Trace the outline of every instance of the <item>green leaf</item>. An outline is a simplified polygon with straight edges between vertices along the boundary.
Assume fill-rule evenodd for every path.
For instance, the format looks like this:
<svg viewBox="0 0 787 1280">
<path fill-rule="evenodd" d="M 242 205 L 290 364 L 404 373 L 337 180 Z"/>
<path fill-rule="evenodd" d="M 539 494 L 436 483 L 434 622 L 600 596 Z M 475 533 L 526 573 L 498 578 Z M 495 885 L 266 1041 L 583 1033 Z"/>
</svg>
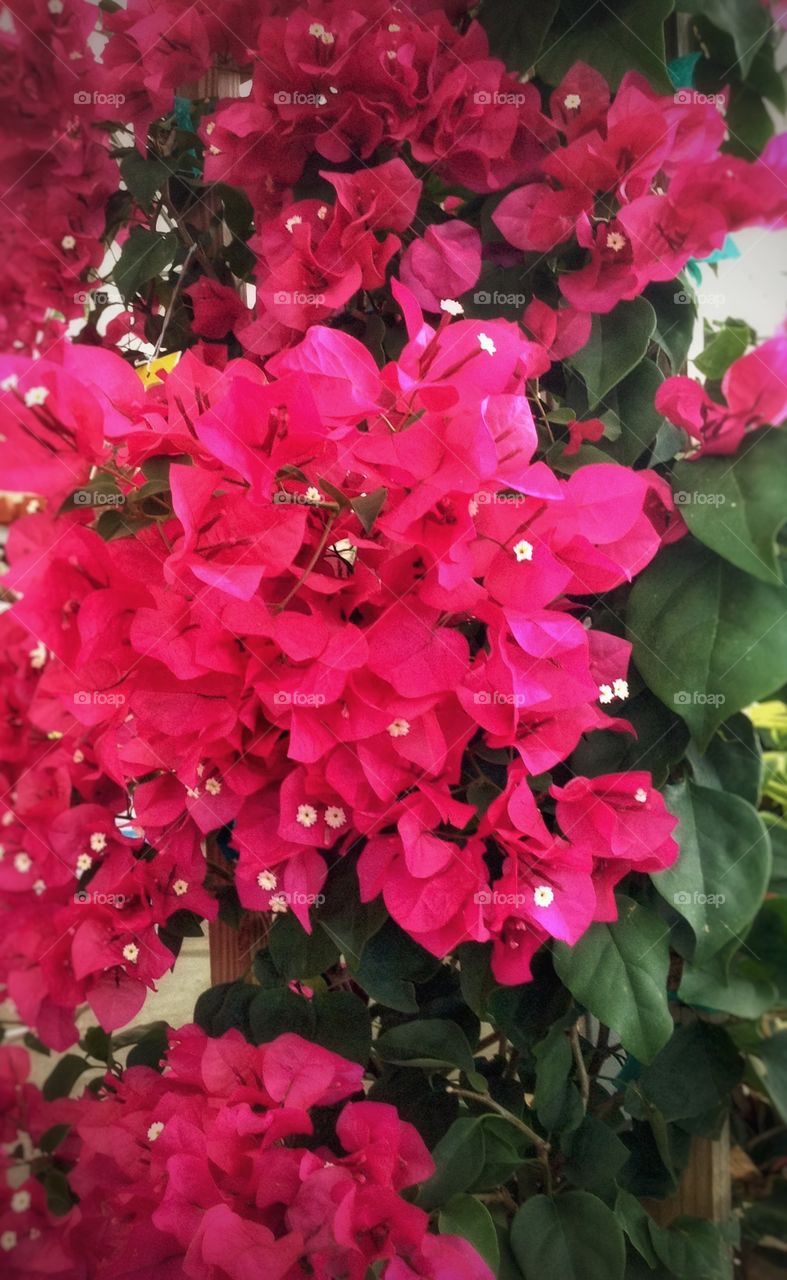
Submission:
<svg viewBox="0 0 787 1280">
<path fill-rule="evenodd" d="M 770 873 L 771 857 L 767 831 L 756 810 L 739 796 L 716 791 L 687 781 L 666 791 L 668 808 L 680 819 L 675 835 L 681 850 L 678 861 L 668 869 L 650 877 L 658 891 L 691 926 L 696 942 L 693 959 L 699 963 L 713 956 L 732 940 L 744 935 L 763 899 Z"/>
<path fill-rule="evenodd" d="M 372 492 L 350 500 L 350 506 L 359 520 L 365 532 L 370 533 L 387 497 L 388 490 L 384 487 L 380 487 Z"/>
<path fill-rule="evenodd" d="M 248 1008 L 248 1019 L 252 1044 L 258 1045 L 270 1042 L 283 1032 L 291 1032 L 310 1039 L 314 1025 L 314 1015 L 310 1001 L 286 988 L 259 991 L 253 998 Z"/>
<path fill-rule="evenodd" d="M 694 363 L 701 374 L 712 380 L 720 380 L 730 365 L 743 355 L 755 336 L 749 326 L 743 322 L 728 321 L 723 327 L 712 333 L 702 352 L 694 358 Z"/>
<path fill-rule="evenodd" d="M 518 1211 L 511 1226 L 511 1246 L 526 1280 L 623 1280 L 625 1265 L 625 1243 L 623 1233 L 613 1213 L 599 1198 L 585 1191 L 568 1191 L 553 1199 L 544 1195 L 532 1196 Z"/>
<path fill-rule="evenodd" d="M 717 727 L 737 711 L 780 688 L 787 678 L 787 592 L 748 576 L 694 541 L 686 540 L 664 549 L 635 582 L 628 604 L 628 635 L 634 646 L 634 662 L 650 689 L 685 720 L 703 750 Z"/>
<path fill-rule="evenodd" d="M 69 1095 L 80 1076 L 89 1070 L 94 1069 L 85 1059 L 73 1054 L 67 1054 L 59 1060 L 48 1076 L 42 1087 L 42 1093 L 44 1100 L 48 1102 Z"/>
<path fill-rule="evenodd" d="M 71 1124 L 63 1123 L 51 1127 L 44 1132 L 39 1140 L 38 1145 L 41 1152 L 48 1154 L 52 1154 L 71 1130 Z"/>
<path fill-rule="evenodd" d="M 524 72 L 535 64 L 559 7 L 559 0 L 529 0 L 526 7 L 512 4 L 510 0 L 485 0 L 478 16 L 488 35 L 492 54 L 503 59 L 508 67 L 515 71 Z"/>
<path fill-rule="evenodd" d="M 679 462 L 674 468 L 673 485 L 681 513 L 695 537 L 734 565 L 769 584 L 782 583 L 776 538 L 787 519 L 784 497 L 784 476 L 787 472 L 787 436 L 783 431 L 771 430 L 758 434 L 754 442 L 738 458 L 702 457 L 693 462 Z"/>
<path fill-rule="evenodd" d="M 758 735 L 750 719 L 744 713 L 738 713 L 723 724 L 712 739 L 704 755 L 700 755 L 692 743 L 687 754 L 695 781 L 700 785 L 734 793 L 756 807 L 760 798 L 763 768 L 762 753 Z"/>
<path fill-rule="evenodd" d="M 326 900 L 317 913 L 318 922 L 335 944 L 351 967 L 358 964 L 366 941 L 380 929 L 388 917 L 381 899 L 365 904 L 360 901 L 356 869 L 357 857 L 348 855 L 339 860 L 330 873 L 324 889 Z"/>
<path fill-rule="evenodd" d="M 723 1028 L 700 1022 L 676 1027 L 670 1041 L 644 1070 L 638 1080 L 640 1089 L 669 1122 L 700 1116 L 728 1103 L 730 1093 L 742 1078 L 743 1066 L 740 1054 Z"/>
<path fill-rule="evenodd" d="M 645 296 L 656 312 L 656 327 L 654 339 L 670 360 L 671 372 L 675 375 L 681 373 L 686 362 L 694 338 L 697 315 L 696 297 L 693 291 L 681 277 L 672 281 L 651 283 L 646 289 Z"/>
<path fill-rule="evenodd" d="M 371 1023 L 368 1010 L 364 1002 L 352 992 L 338 991 L 314 995 L 311 1002 L 315 1018 L 315 1026 L 310 1038 L 322 1046 L 352 1061 L 367 1065 L 371 1048 Z"/>
<path fill-rule="evenodd" d="M 335 964 L 339 957 L 339 951 L 333 940 L 317 924 L 309 935 L 292 913 L 286 913 L 277 919 L 269 934 L 268 947 L 271 957 L 280 973 L 288 980 L 299 980 L 316 977 Z"/>
<path fill-rule="evenodd" d="M 767 9 L 757 0 L 679 0 L 677 7 L 682 11 L 701 16 L 723 31 L 728 33 L 733 39 L 742 77 L 747 76 L 754 58 L 768 34 L 771 24 Z"/>
<path fill-rule="evenodd" d="M 426 982 L 440 969 L 440 962 L 416 943 L 390 918 L 383 926 L 367 940 L 363 948 L 359 963 L 349 962 L 350 970 L 358 983 L 371 998 L 390 1008 L 403 1013 L 415 1013 L 419 1011 L 415 984 Z"/>
<path fill-rule="evenodd" d="M 474 1061 L 471 1048 L 464 1033 L 456 1023 L 439 1019 L 423 1019 L 409 1022 L 384 1032 L 375 1042 L 375 1051 L 383 1061 L 406 1066 L 417 1066 L 428 1069 L 457 1068 L 466 1072 L 474 1070 Z"/>
<path fill-rule="evenodd" d="M 533 1105 L 541 1124 L 547 1132 L 575 1129 L 581 1123 L 583 1116 L 582 1104 L 578 1091 L 570 1079 L 573 1060 L 571 1048 L 563 1026 L 559 1022 L 534 1050 L 536 1065 L 536 1082 Z"/>
<path fill-rule="evenodd" d="M 754 1060 L 753 1066 L 764 1088 L 783 1120 L 787 1121 L 787 1030 L 782 1030 L 762 1041 L 752 1049 L 751 1054 Z"/>
<path fill-rule="evenodd" d="M 156 195 L 165 186 L 170 175 L 170 170 L 162 162 L 142 156 L 135 148 L 120 160 L 119 165 L 122 180 L 144 212 L 149 213 Z"/>
<path fill-rule="evenodd" d="M 684 962 L 678 996 L 683 1003 L 705 1011 L 726 1012 L 743 1019 L 756 1019 L 778 1003 L 778 988 L 766 975 L 746 973 L 746 954 L 738 953 L 739 943 L 734 938 L 730 944 L 700 966 Z"/>
<path fill-rule="evenodd" d="M 576 1187 L 595 1192 L 606 1200 L 613 1194 L 616 1175 L 625 1163 L 629 1154 L 625 1145 L 609 1125 L 594 1115 L 586 1115 L 579 1126 L 572 1132 L 563 1134 L 561 1138 L 561 1149 L 565 1162 L 562 1168 L 563 1175 Z"/>
<path fill-rule="evenodd" d="M 162 275 L 172 263 L 178 248 L 179 240 L 176 232 L 159 233 L 135 226 L 124 244 L 118 261 L 113 269 L 113 279 L 124 300 L 128 302 L 133 298 L 143 284 Z"/>
<path fill-rule="evenodd" d="M 610 391 L 637 366 L 644 357 L 656 326 L 655 309 L 642 297 L 629 302 L 621 302 L 608 315 L 594 315 L 590 340 L 569 362 L 585 381 L 590 410 L 602 403 Z"/>
<path fill-rule="evenodd" d="M 554 950 L 555 968 L 568 989 L 594 1016 L 617 1032 L 625 1048 L 642 1062 L 649 1062 L 668 1041 L 674 1026 L 668 1009 L 666 985 L 669 966 L 668 930 L 659 918 L 631 900 L 618 897 L 619 919 L 615 924 L 594 924 L 573 948 L 557 943 Z"/>
<path fill-rule="evenodd" d="M 663 380 L 662 375 L 653 361 L 649 359 L 644 359 L 605 396 L 605 410 L 602 417 L 610 433 L 609 439 L 602 442 L 601 447 L 616 460 L 625 465 L 632 465 L 643 452 L 651 446 L 664 420 L 654 404 L 656 394 Z"/>
<path fill-rule="evenodd" d="M 198 997 L 195 1007 L 194 1020 L 208 1035 L 213 1037 L 222 1035 L 231 1028 L 237 1028 L 248 1038 L 249 1029 L 248 1014 L 251 1003 L 258 995 L 258 989 L 250 984 L 238 981 L 216 985 L 204 992 Z"/>
<path fill-rule="evenodd" d="M 620 1188 L 615 1201 L 615 1214 L 623 1229 L 634 1247 L 651 1268 L 656 1267 L 657 1259 L 653 1246 L 650 1229 L 654 1222 L 638 1199 L 628 1191 Z"/>
<path fill-rule="evenodd" d="M 112 1055 L 112 1037 L 100 1027 L 96 1026 L 87 1029 L 78 1046 L 88 1055 L 104 1063 L 108 1063 Z"/>
<path fill-rule="evenodd" d="M 126 1067 L 143 1065 L 158 1070 L 162 1069 L 162 1062 L 168 1048 L 167 1024 L 163 1022 L 153 1024 L 130 1050 L 126 1059 Z"/>
<path fill-rule="evenodd" d="M 614 6 L 606 4 L 588 4 L 586 0 L 563 0 L 559 16 L 550 32 L 550 42 L 538 65 L 539 74 L 550 84 L 557 84 L 573 64 L 579 60 L 589 63 L 616 89 L 626 72 L 640 70 L 656 88 L 669 93 L 673 89 L 666 70 L 664 24 L 673 7 L 673 0 L 618 0 Z"/>
<path fill-rule="evenodd" d="M 440 1211 L 438 1219 L 438 1228 L 440 1233 L 460 1236 L 468 1241 L 484 1259 L 493 1271 L 497 1272 L 500 1260 L 500 1251 L 495 1227 L 488 1209 L 474 1197 L 464 1193 L 453 1197 Z"/>
<path fill-rule="evenodd" d="M 668 1229 L 652 1222 L 650 1230 L 656 1255 L 675 1277 L 690 1277 L 694 1280 L 727 1280 L 732 1274 L 731 1259 L 717 1224 L 699 1219 L 686 1217 L 677 1219 Z"/>
<path fill-rule="evenodd" d="M 46 1197 L 47 1207 L 54 1216 L 61 1217 L 67 1215 L 71 1210 L 76 1202 L 76 1198 L 72 1193 L 65 1174 L 61 1170 L 54 1168 L 48 1168 L 44 1176 L 43 1184 Z"/>
<path fill-rule="evenodd" d="M 416 1203 L 429 1212 L 455 1195 L 466 1191 L 472 1184 L 485 1164 L 486 1150 L 483 1117 L 475 1116 L 463 1116 L 456 1120 L 432 1152 L 436 1167 L 435 1173 L 420 1188 Z"/>
</svg>

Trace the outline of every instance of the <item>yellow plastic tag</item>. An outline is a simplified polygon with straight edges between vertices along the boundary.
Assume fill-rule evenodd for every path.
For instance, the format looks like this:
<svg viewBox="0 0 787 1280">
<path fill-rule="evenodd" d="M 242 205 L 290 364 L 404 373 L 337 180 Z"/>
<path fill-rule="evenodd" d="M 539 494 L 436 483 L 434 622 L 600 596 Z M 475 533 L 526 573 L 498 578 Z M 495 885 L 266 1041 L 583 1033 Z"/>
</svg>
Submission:
<svg viewBox="0 0 787 1280">
<path fill-rule="evenodd" d="M 162 379 L 157 375 L 161 372 L 170 372 L 178 362 L 182 353 L 178 351 L 136 367 L 136 371 L 146 389 L 153 385 L 160 384 Z"/>
</svg>

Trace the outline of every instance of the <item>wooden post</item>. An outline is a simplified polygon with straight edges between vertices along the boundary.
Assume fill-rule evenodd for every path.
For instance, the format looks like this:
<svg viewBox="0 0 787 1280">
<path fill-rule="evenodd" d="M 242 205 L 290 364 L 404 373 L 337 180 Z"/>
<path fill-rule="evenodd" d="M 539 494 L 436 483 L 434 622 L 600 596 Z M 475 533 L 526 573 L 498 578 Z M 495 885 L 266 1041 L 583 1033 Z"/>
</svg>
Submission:
<svg viewBox="0 0 787 1280">
<path fill-rule="evenodd" d="M 245 913 L 238 929 L 218 920 L 208 926 L 209 941 L 211 984 L 215 985 L 244 978 L 249 974 L 255 952 L 263 944 L 266 934 L 266 920 L 262 915 Z"/>
<path fill-rule="evenodd" d="M 730 1217 L 732 1208 L 729 1123 L 725 1122 L 721 1135 L 715 1140 L 699 1137 L 693 1139 L 689 1161 L 676 1193 L 664 1201 L 644 1200 L 643 1204 L 652 1217 L 662 1225 L 668 1225 L 676 1218 L 684 1215 L 702 1218 L 715 1222 L 726 1222 Z"/>
</svg>

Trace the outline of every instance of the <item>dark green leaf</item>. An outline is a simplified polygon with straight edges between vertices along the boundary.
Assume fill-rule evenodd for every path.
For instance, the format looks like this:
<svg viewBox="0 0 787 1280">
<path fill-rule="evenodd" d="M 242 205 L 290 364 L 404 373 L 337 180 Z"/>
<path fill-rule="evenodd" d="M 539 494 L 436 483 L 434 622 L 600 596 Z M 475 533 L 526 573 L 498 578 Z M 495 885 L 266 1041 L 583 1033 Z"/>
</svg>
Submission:
<svg viewBox="0 0 787 1280">
<path fill-rule="evenodd" d="M 734 793 L 756 807 L 759 803 L 762 775 L 762 754 L 758 736 L 751 721 L 745 714 L 738 713 L 723 724 L 712 739 L 705 754 L 701 756 L 692 743 L 688 753 L 694 780 L 700 785 Z"/>
<path fill-rule="evenodd" d="M 357 995 L 347 991 L 315 994 L 311 1002 L 316 1021 L 311 1037 L 318 1044 L 350 1060 L 366 1065 L 369 1059 L 371 1046 L 371 1023 L 367 1007 Z"/>
<path fill-rule="evenodd" d="M 639 1087 L 668 1122 L 699 1116 L 728 1102 L 730 1093 L 743 1076 L 742 1058 L 723 1028 L 700 1022 L 676 1027 L 669 1042 L 645 1069 L 639 1079 Z"/>
<path fill-rule="evenodd" d="M 261 991 L 254 996 L 248 1008 L 248 1018 L 251 1042 L 257 1045 L 268 1043 L 284 1032 L 296 1033 L 306 1039 L 311 1038 L 314 1026 L 314 1014 L 310 1001 L 286 988 Z"/>
<path fill-rule="evenodd" d="M 586 1115 L 577 1128 L 561 1137 L 561 1148 L 565 1161 L 562 1171 L 564 1176 L 576 1187 L 595 1192 L 606 1200 L 613 1194 L 616 1175 L 628 1158 L 628 1150 L 610 1126 L 596 1116 Z"/>
<path fill-rule="evenodd" d="M 122 248 L 120 257 L 114 268 L 113 279 L 124 300 L 129 302 L 146 282 L 162 275 L 173 262 L 179 244 L 177 232 L 160 233 L 134 226 Z"/>
<path fill-rule="evenodd" d="M 488 1209 L 474 1197 L 464 1193 L 453 1197 L 440 1211 L 438 1221 L 439 1230 L 441 1234 L 457 1235 L 467 1240 L 496 1273 L 499 1265 L 500 1253 L 495 1227 Z"/>
<path fill-rule="evenodd" d="M 149 213 L 156 195 L 165 186 L 170 175 L 169 169 L 161 161 L 145 158 L 135 148 L 122 158 L 119 165 L 122 180 L 144 212 Z"/>
<path fill-rule="evenodd" d="M 654 362 L 645 358 L 605 396 L 602 418 L 607 427 L 607 437 L 600 446 L 616 460 L 625 465 L 632 465 L 643 452 L 651 446 L 664 420 L 655 407 L 655 397 L 663 378 Z"/>
<path fill-rule="evenodd" d="M 573 948 L 560 944 L 555 945 L 555 968 L 570 991 L 597 1018 L 617 1032 L 624 1046 L 642 1062 L 649 1062 L 668 1041 L 674 1027 L 668 1006 L 666 986 L 669 963 L 668 931 L 661 920 L 641 906 L 625 898 L 618 898 L 619 920 L 615 924 L 594 924 Z"/>
<path fill-rule="evenodd" d="M 758 0 L 679 0 L 677 7 L 683 11 L 701 16 L 732 37 L 743 78 L 747 76 L 755 55 L 767 36 L 772 23 L 765 6 Z"/>
<path fill-rule="evenodd" d="M 448 1020 L 424 1019 L 405 1023 L 382 1034 L 375 1042 L 375 1051 L 382 1060 L 399 1065 L 416 1066 L 428 1069 L 453 1068 L 472 1072 L 474 1068 L 473 1054 L 464 1033 L 458 1025 Z"/>
<path fill-rule="evenodd" d="M 357 982 L 373 1000 L 401 1013 L 418 1013 L 419 1005 L 416 996 L 416 985 L 428 981 L 440 968 L 439 961 L 416 943 L 390 918 L 365 942 L 359 964 L 351 962 L 349 966 Z"/>
<path fill-rule="evenodd" d="M 656 327 L 654 339 L 669 358 L 672 375 L 677 375 L 683 371 L 694 338 L 697 319 L 697 309 L 696 298 L 692 290 L 683 279 L 678 278 L 672 281 L 651 283 L 646 289 L 645 296 L 656 312 Z"/>
<path fill-rule="evenodd" d="M 510 1229 L 512 1249 L 526 1280 L 623 1280 L 625 1264 L 625 1243 L 622 1231 L 612 1211 L 597 1197 L 585 1191 L 570 1191 L 553 1198 L 543 1195 L 533 1197 L 520 1207 Z"/>
<path fill-rule="evenodd" d="M 777 550 L 777 535 L 787 519 L 784 496 L 784 477 L 787 472 L 787 435 L 778 429 L 759 434 L 744 452 L 735 458 L 704 457 L 692 462 L 679 462 L 674 469 L 673 486 L 681 512 L 695 537 L 734 565 L 767 583 L 780 585 L 782 578 Z"/>
<path fill-rule="evenodd" d="M 783 1120 L 787 1121 L 787 1030 L 782 1030 L 759 1042 L 752 1051 L 756 1073 L 762 1083 L 764 1088 Z"/>
<path fill-rule="evenodd" d="M 643 360 L 656 326 L 655 309 L 641 297 L 629 302 L 621 302 L 608 314 L 594 316 L 590 340 L 569 362 L 584 379 L 587 389 L 589 407 L 606 408 L 605 397 Z"/>
<path fill-rule="evenodd" d="M 688 781 L 668 789 L 666 796 L 668 806 L 680 821 L 675 834 L 681 850 L 679 859 L 673 867 L 652 876 L 653 883 L 660 893 L 691 926 L 696 939 L 694 960 L 700 962 L 714 955 L 733 939 L 744 935 L 762 901 L 770 873 L 770 848 L 766 829 L 755 809 L 740 797 L 702 787 Z"/>
<path fill-rule="evenodd" d="M 586 0 L 563 0 L 559 17 L 552 28 L 548 45 L 538 64 L 539 73 L 551 84 L 557 84 L 573 64 L 579 60 L 589 63 L 616 89 L 625 73 L 635 70 L 642 72 L 655 88 L 668 93 L 673 90 L 666 69 L 664 24 L 673 7 L 673 0 L 617 0 L 616 5 L 588 4 Z"/>
<path fill-rule="evenodd" d="M 90 1065 L 84 1058 L 71 1054 L 67 1054 L 59 1060 L 47 1078 L 42 1087 L 42 1094 L 45 1100 L 49 1102 L 55 1099 L 68 1096 L 79 1078 L 85 1072 L 91 1069 Z"/>
<path fill-rule="evenodd" d="M 720 380 L 730 365 L 743 355 L 755 336 L 747 324 L 730 320 L 723 327 L 712 333 L 702 352 L 694 358 L 694 363 L 701 374 L 712 380 Z"/>
<path fill-rule="evenodd" d="M 268 946 L 271 957 L 280 973 L 288 980 L 299 980 L 316 977 L 336 963 L 340 953 L 334 942 L 317 923 L 309 935 L 292 913 L 286 913 L 277 919 L 270 932 Z"/>
<path fill-rule="evenodd" d="M 665 548 L 634 584 L 628 606 L 628 632 L 634 646 L 634 662 L 648 685 L 666 704 L 682 715 L 703 750 L 717 727 L 737 711 L 781 687 L 787 678 L 787 592 L 750 577 L 695 542 L 685 539 L 678 544 Z"/>
<path fill-rule="evenodd" d="M 559 7 L 559 0 L 529 0 L 527 7 L 514 4 L 509 0 L 484 0 L 479 16 L 481 22 L 488 34 L 492 54 L 503 59 L 508 67 L 515 71 L 524 72 L 535 64 Z"/>
</svg>

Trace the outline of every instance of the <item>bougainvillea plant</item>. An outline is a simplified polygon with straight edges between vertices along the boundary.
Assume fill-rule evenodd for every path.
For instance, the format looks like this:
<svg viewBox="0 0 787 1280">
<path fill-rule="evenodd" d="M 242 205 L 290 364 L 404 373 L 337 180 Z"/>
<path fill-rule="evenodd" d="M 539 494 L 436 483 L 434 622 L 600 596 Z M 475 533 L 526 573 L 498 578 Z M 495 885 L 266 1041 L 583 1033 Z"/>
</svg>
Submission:
<svg viewBox="0 0 787 1280">
<path fill-rule="evenodd" d="M 0 25 L 5 190 L 1 228 L 0 427 L 4 488 L 25 496 L 7 539 L 0 635 L 0 986 L 32 1051 L 61 1054 L 40 1091 L 21 1045 L 0 1048 L 0 1248 L 8 1277 L 390 1280 L 630 1280 L 727 1275 L 734 1223 L 652 1215 L 644 1204 L 675 1193 L 696 1137 L 718 1137 L 735 1098 L 740 1141 L 749 1098 L 773 1109 L 769 1172 L 787 1159 L 787 1060 L 784 811 L 775 783 L 762 795 L 762 748 L 778 730 L 749 707 L 787 684 L 787 621 L 780 546 L 787 410 L 787 335 L 758 336 L 737 319 L 710 328 L 696 355 L 698 265 L 730 255 L 735 231 L 787 227 L 787 147 L 767 108 L 786 106 L 774 58 L 783 5 L 551 1 L 547 3 L 319 0 L 127 0 L 11 0 Z M 209 927 L 243 926 L 237 978 L 206 990 L 188 1027 L 145 1024 L 145 996 L 176 963 L 183 939 Z M 787 1211 L 780 1189 L 742 1217 L 751 1246 Z"/>
</svg>

